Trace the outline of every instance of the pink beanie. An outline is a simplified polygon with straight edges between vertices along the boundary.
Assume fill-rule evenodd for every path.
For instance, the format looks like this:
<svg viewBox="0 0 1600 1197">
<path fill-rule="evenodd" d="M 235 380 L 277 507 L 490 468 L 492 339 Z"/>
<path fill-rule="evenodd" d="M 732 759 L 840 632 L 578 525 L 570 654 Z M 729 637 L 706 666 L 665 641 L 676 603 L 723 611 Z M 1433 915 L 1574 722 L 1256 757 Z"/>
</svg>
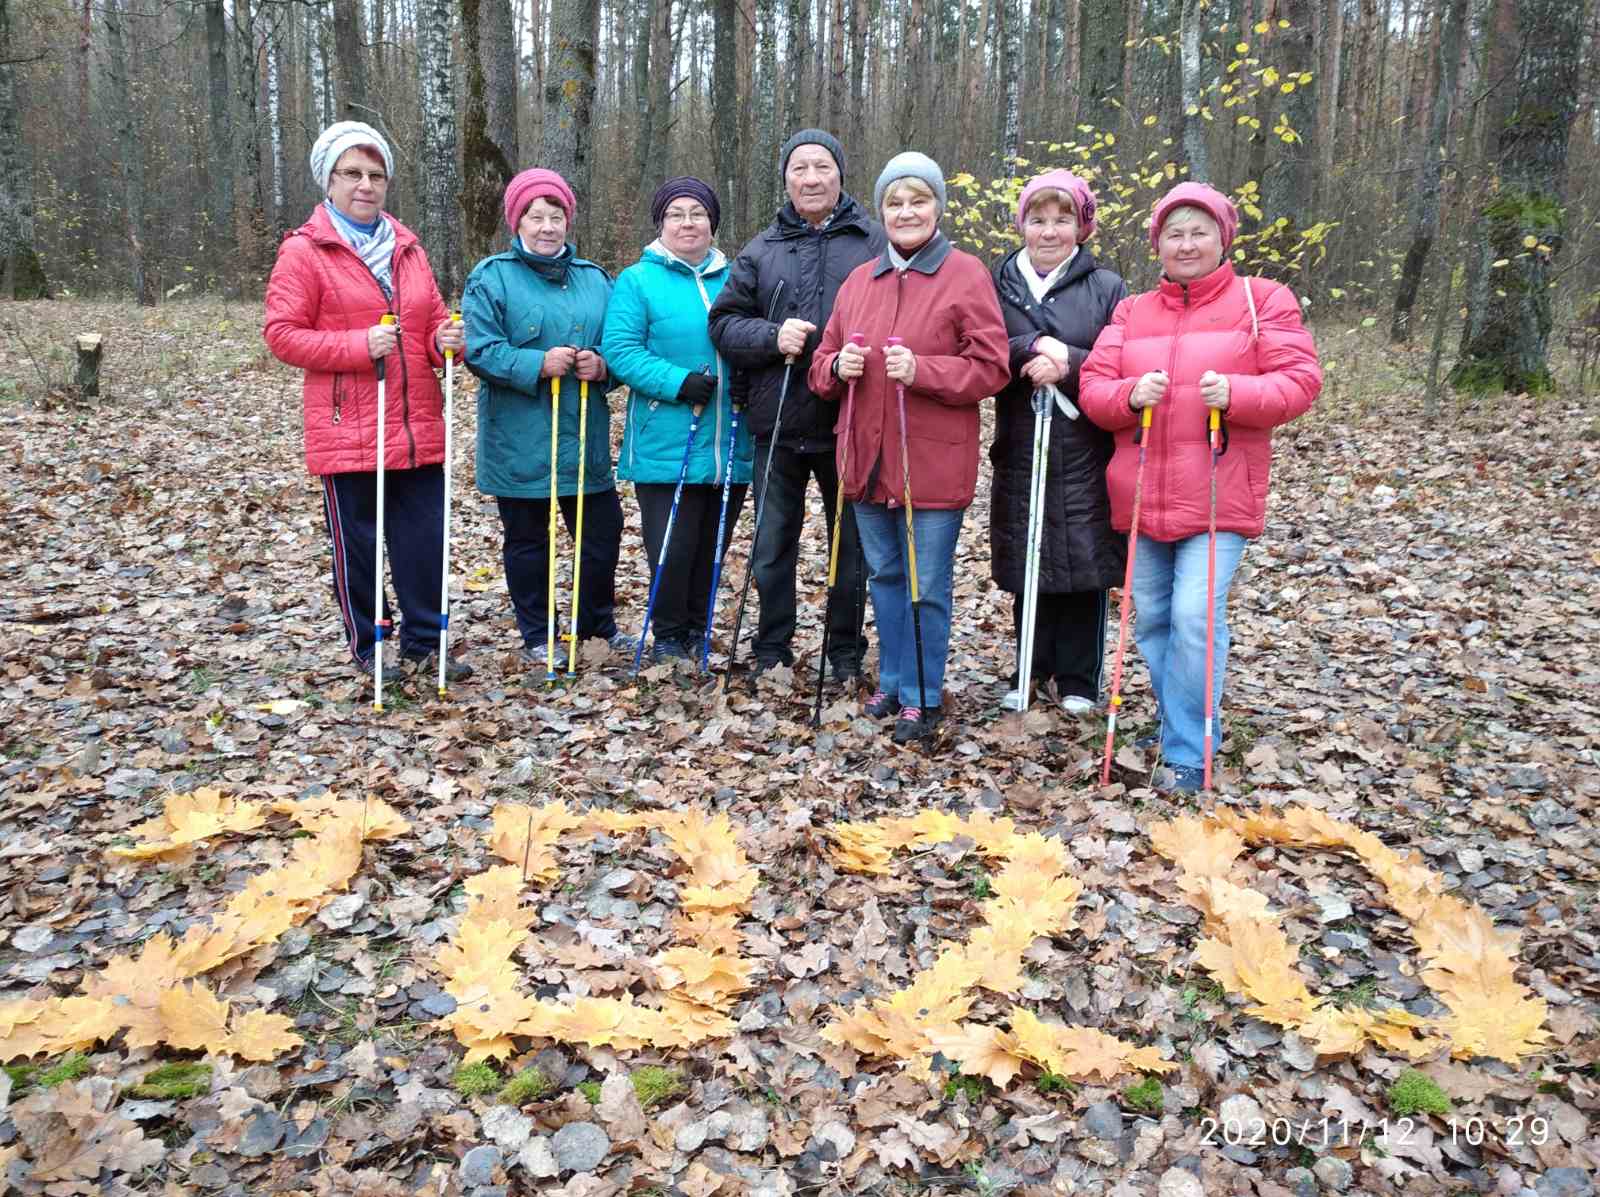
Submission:
<svg viewBox="0 0 1600 1197">
<path fill-rule="evenodd" d="M 529 204 L 536 198 L 545 198 L 553 201 L 563 208 L 569 222 L 574 217 L 575 197 L 570 185 L 557 172 L 543 168 L 531 168 L 518 173 L 506 187 L 504 195 L 504 212 L 507 225 L 514 234 Z"/>
<path fill-rule="evenodd" d="M 1208 213 L 1217 224 L 1224 254 L 1234 241 L 1239 222 L 1238 210 L 1228 197 L 1207 184 L 1189 181 L 1176 185 L 1157 203 L 1153 211 L 1149 227 L 1149 238 L 1153 249 L 1159 250 L 1159 240 L 1162 227 L 1168 215 L 1178 207 L 1191 206 Z"/>
<path fill-rule="evenodd" d="M 1038 175 L 1028 182 L 1021 193 L 1016 212 L 1016 224 L 1019 232 L 1023 230 L 1024 217 L 1032 198 L 1040 191 L 1050 189 L 1058 190 L 1071 197 L 1075 209 L 1078 226 L 1078 242 L 1086 241 L 1095 231 L 1096 200 L 1092 190 L 1086 182 L 1068 170 L 1058 169 Z"/>
</svg>

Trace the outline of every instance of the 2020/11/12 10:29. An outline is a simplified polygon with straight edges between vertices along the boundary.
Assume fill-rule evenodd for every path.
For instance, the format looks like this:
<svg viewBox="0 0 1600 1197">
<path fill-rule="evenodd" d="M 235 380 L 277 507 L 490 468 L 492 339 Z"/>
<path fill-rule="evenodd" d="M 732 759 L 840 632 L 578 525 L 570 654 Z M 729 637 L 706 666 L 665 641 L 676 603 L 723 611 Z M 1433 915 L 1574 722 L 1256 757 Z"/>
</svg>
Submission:
<svg viewBox="0 0 1600 1197">
<path fill-rule="evenodd" d="M 1250 1147 L 1299 1145 L 1309 1147 L 1346 1146 L 1359 1143 L 1369 1134 L 1402 1146 L 1410 1143 L 1419 1128 L 1417 1120 L 1407 1117 L 1376 1121 L 1327 1118 L 1315 1119 L 1272 1119 L 1220 1120 L 1208 1117 L 1201 1120 L 1201 1143 L 1213 1146 L 1239 1146 Z M 1550 1139 L 1550 1123 L 1544 1116 L 1512 1116 L 1503 1120 L 1450 1116 L 1447 1121 L 1451 1142 L 1480 1146 L 1491 1129 L 1497 1129 L 1508 1148 L 1543 1145 Z"/>
</svg>

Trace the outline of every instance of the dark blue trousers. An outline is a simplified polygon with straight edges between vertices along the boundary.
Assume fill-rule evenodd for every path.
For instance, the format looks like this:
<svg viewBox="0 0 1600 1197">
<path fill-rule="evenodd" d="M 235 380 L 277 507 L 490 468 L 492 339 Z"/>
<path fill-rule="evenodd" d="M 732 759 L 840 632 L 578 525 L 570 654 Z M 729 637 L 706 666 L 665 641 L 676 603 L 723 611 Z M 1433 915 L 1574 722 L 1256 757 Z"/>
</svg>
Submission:
<svg viewBox="0 0 1600 1197">
<path fill-rule="evenodd" d="M 443 465 L 433 465 L 406 470 L 388 470 L 385 475 L 385 517 L 386 565 L 402 617 L 399 628 L 386 633 L 385 640 L 397 640 L 402 655 L 417 658 L 437 650 L 443 618 L 439 609 L 442 577 L 443 502 Z M 370 662 L 374 639 L 374 575 L 376 551 L 376 475 L 373 471 L 323 475 L 325 515 L 332 545 L 333 589 L 352 656 L 363 665 Z M 384 593 L 384 619 L 393 618 L 387 586 Z"/>
</svg>

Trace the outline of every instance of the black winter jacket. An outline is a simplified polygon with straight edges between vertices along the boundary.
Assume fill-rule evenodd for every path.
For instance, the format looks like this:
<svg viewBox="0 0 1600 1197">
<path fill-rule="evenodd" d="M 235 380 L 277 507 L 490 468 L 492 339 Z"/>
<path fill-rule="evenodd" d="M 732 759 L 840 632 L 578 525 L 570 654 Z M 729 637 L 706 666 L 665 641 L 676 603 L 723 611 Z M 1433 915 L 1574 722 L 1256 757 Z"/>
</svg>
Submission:
<svg viewBox="0 0 1600 1197">
<path fill-rule="evenodd" d="M 855 199 L 845 194 L 826 228 L 814 230 L 787 201 L 770 226 L 744 246 L 732 265 L 727 280 L 709 313 L 709 333 L 720 354 L 745 378 L 750 428 L 758 441 L 771 440 L 786 365 L 776 346 L 777 330 L 785 319 L 802 318 L 818 326 L 794 365 L 784 405 L 780 444 L 797 452 L 832 452 L 837 405 L 819 400 L 808 387 L 805 376 L 843 280 L 859 265 L 878 257 L 886 244 L 885 231 Z"/>
<path fill-rule="evenodd" d="M 1036 302 L 1021 272 L 1018 250 L 1002 260 L 993 273 L 1010 343 L 1013 382 L 997 397 L 990 522 L 993 579 L 1002 589 L 1019 594 L 1024 587 L 1034 424 L 1031 385 L 1019 372 L 1034 355 L 1030 347 L 1039 335 L 1052 335 L 1070 348 L 1070 373 L 1056 386 L 1076 403 L 1081 366 L 1116 306 L 1129 292 L 1119 274 L 1099 266 L 1087 248 L 1080 247 L 1072 262 L 1042 302 Z M 1070 420 L 1057 407 L 1052 414 L 1045 502 L 1046 519 L 1040 546 L 1040 591 L 1054 594 L 1103 589 L 1122 583 L 1127 539 L 1113 530 L 1104 470 L 1113 453 L 1113 437 L 1082 416 Z"/>
</svg>

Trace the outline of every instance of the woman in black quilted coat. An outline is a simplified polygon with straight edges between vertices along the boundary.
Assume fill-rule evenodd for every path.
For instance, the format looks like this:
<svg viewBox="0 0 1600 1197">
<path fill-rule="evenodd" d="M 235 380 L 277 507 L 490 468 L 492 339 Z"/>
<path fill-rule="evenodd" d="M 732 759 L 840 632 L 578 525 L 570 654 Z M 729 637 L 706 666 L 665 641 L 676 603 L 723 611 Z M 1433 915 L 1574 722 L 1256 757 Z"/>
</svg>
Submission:
<svg viewBox="0 0 1600 1197">
<path fill-rule="evenodd" d="M 1112 530 L 1104 470 L 1112 454 L 1112 438 L 1076 411 L 1079 369 L 1127 288 L 1118 273 L 1101 267 L 1083 244 L 1094 231 L 1095 197 L 1085 182 L 1066 170 L 1055 170 L 1031 179 L 1020 196 L 1016 219 L 1025 247 L 1007 256 L 993 272 L 1009 338 L 1013 381 L 997 399 L 995 440 L 990 452 L 994 475 L 991 509 L 992 576 L 997 584 L 1014 595 L 1013 622 L 1020 641 L 1026 559 L 1036 390 L 1053 384 L 1055 406 L 1051 426 L 1032 675 L 1037 686 L 1053 681 L 1062 707 L 1071 714 L 1091 711 L 1099 704 L 1108 588 L 1122 582 L 1127 539 Z M 1001 705 L 1019 710 L 1022 695 L 1014 688 Z"/>
</svg>

